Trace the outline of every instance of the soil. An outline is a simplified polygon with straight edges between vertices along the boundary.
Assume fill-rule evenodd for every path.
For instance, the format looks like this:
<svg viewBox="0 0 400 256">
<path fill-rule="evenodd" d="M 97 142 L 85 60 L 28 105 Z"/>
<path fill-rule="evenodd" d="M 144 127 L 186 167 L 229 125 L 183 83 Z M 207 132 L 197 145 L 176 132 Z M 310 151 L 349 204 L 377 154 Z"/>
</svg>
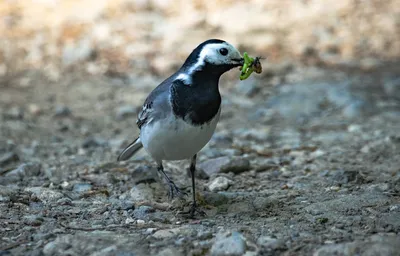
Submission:
<svg viewBox="0 0 400 256">
<path fill-rule="evenodd" d="M 159 76 L 95 76 L 76 70 L 66 71 L 57 83 L 47 78 L 41 71 L 33 70 L 3 77 L 0 86 L 1 129 L 0 136 L 0 255 L 242 255 L 394 255 L 400 255 L 400 98 L 399 63 L 391 63 L 370 71 L 330 69 L 315 66 L 307 67 L 298 63 L 286 68 L 238 82 L 239 71 L 233 71 L 222 79 L 220 86 L 223 97 L 222 117 L 213 139 L 198 155 L 197 197 L 208 216 L 189 219 L 178 213 L 188 207 L 191 200 L 190 179 L 187 173 L 188 161 L 167 162 L 165 166 L 172 179 L 190 195 L 184 198 L 169 200 L 166 186 L 157 174 L 152 161 L 143 150 L 130 161 L 116 162 L 117 154 L 140 133 L 135 124 L 137 113 L 146 96 L 164 78 Z"/>
</svg>

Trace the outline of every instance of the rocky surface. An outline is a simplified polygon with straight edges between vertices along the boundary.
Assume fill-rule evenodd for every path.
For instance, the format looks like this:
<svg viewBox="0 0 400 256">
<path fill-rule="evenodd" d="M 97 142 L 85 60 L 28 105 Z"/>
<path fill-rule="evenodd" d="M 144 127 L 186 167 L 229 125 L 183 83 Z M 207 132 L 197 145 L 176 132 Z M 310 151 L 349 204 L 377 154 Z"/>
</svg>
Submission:
<svg viewBox="0 0 400 256">
<path fill-rule="evenodd" d="M 0 174 L 1 254 L 6 255 L 80 255 L 84 254 L 103 255 L 246 255 L 352 255 L 356 252 L 374 255 L 397 255 L 400 236 L 400 173 L 399 167 L 400 139 L 398 134 L 400 105 L 396 95 L 387 94 L 383 84 L 399 73 L 398 66 L 389 66 L 383 71 L 347 73 L 339 71 L 299 66 L 282 75 L 282 82 L 274 87 L 269 84 L 277 78 L 256 78 L 253 82 L 259 93 L 247 96 L 240 93 L 242 85 L 227 79 L 222 79 L 223 107 L 222 118 L 215 135 L 207 147 L 199 154 L 198 199 L 207 216 L 191 221 L 178 213 L 189 206 L 191 196 L 169 202 L 166 186 L 159 177 L 150 158 L 143 151 L 129 162 L 116 162 L 117 153 L 138 134 L 133 115 L 120 115 L 118 110 L 126 108 L 125 100 L 136 97 L 135 84 L 115 85 L 109 77 L 90 77 L 74 73 L 74 79 L 67 77 L 56 87 L 47 80 L 33 80 L 33 85 L 22 89 L 13 82 L 22 78 L 16 77 L 9 81 L 15 86 L 2 87 L 1 111 L 8 114 L 10 107 L 19 107 L 25 114 L 18 118 L 11 118 L 6 114 L 1 115 Z M 190 194 L 190 179 L 187 173 L 188 161 L 165 163 L 166 170 L 180 187 Z M 25 111 L 33 103 L 41 109 L 40 113 Z M 141 101 L 131 101 L 132 109 L 138 109 Z M 149 90 L 155 85 L 149 82 L 143 91 Z"/>
<path fill-rule="evenodd" d="M 240 9 L 253 14 L 255 26 L 269 26 L 281 9 L 287 9 L 269 37 L 242 38 L 234 43 L 249 51 L 277 54 L 264 62 L 264 74 L 239 82 L 235 70 L 224 76 L 220 85 L 223 101 L 221 120 L 211 141 L 198 155 L 197 198 L 207 216 L 191 220 L 180 214 L 191 203 L 190 178 L 187 171 L 189 161 L 165 162 L 166 171 L 189 196 L 168 201 L 167 189 L 149 157 L 142 151 L 130 161 L 116 163 L 116 157 L 122 148 L 139 134 L 134 120 L 146 96 L 184 57 L 201 38 L 217 35 L 232 39 L 232 28 L 244 31 L 240 24 L 227 26 L 213 13 L 221 11 L 204 2 L 194 11 L 203 15 L 176 15 L 175 5 L 168 9 L 170 1 L 97 1 L 98 5 L 91 5 L 91 1 L 73 1 L 54 12 L 55 1 L 40 1 L 30 9 L 22 2 L 10 2 L 0 4 L 0 13 L 9 15 L 0 22 L 8 29 L 0 29 L 2 48 L 0 73 L 0 255 L 319 255 L 400 255 L 400 139 L 399 62 L 383 62 L 398 59 L 396 44 L 398 33 L 394 33 L 391 15 L 398 11 L 395 1 L 375 2 L 335 1 L 335 6 L 308 1 L 291 5 L 266 0 L 264 5 L 245 9 L 228 1 L 221 1 L 220 9 L 230 5 L 225 15 L 234 15 Z M 296 51 L 332 58 L 326 52 L 334 53 L 347 67 L 315 59 L 306 65 Z M 313 38 L 304 32 L 322 11 L 326 18 L 313 31 Z M 258 10 L 272 8 L 266 23 L 259 21 Z M 75 17 L 73 10 L 82 4 L 92 7 L 81 16 Z M 184 19 L 192 20 L 186 27 L 177 30 L 176 25 Z M 354 27 L 355 19 L 369 16 L 366 22 Z M 275 48 L 275 37 L 287 42 L 279 48 Z M 195 30 L 181 39 L 192 26 L 209 28 Z M 291 42 L 297 38 L 296 33 L 304 35 L 296 45 Z M 179 49 L 171 46 L 176 41 L 184 41 Z M 165 28 L 155 26 L 166 17 Z M 300 61 L 285 60 L 285 53 Z M 128 63 L 126 55 L 136 57 Z M 332 22 L 338 25 L 326 30 Z M 293 15 L 295 7 L 299 16 Z"/>
</svg>

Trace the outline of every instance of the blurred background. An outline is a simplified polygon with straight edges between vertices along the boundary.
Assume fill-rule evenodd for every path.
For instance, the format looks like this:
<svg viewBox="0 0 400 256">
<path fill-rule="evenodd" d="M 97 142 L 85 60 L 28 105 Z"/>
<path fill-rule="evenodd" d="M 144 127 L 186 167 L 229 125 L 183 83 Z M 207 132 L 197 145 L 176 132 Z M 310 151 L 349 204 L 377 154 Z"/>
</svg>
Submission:
<svg viewBox="0 0 400 256">
<path fill-rule="evenodd" d="M 268 57 L 268 62 L 280 62 L 286 60 L 296 60 L 311 64 L 343 65 L 349 67 L 373 68 L 383 61 L 395 60 L 400 56 L 399 5 L 397 0 L 328 0 L 324 1 L 312 0 L 285 0 L 281 1 L 267 0 L 234 1 L 228 0 L 207 1 L 161 0 L 23 0 L 5 0 L 0 2 L 0 64 L 0 76 L 27 69 L 41 69 L 49 79 L 56 80 L 61 77 L 62 70 L 68 67 L 79 66 L 79 70 L 95 75 L 103 74 L 114 75 L 128 72 L 166 74 L 174 70 L 197 44 L 209 38 L 222 38 L 232 43 L 242 50 Z"/>
</svg>

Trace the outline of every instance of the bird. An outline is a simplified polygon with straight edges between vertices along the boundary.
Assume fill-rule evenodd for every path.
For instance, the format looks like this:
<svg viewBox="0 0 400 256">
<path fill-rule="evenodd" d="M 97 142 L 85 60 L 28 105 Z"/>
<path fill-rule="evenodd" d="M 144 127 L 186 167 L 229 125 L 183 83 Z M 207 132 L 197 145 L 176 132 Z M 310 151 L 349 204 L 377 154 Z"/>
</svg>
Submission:
<svg viewBox="0 0 400 256">
<path fill-rule="evenodd" d="M 196 213 L 205 214 L 198 206 L 196 202 L 195 185 L 195 178 L 197 154 L 210 140 L 215 130 L 221 114 L 221 96 L 219 90 L 219 80 L 222 74 L 236 67 L 243 66 L 244 60 L 241 54 L 232 44 L 220 39 L 210 39 L 201 43 L 192 51 L 179 69 L 173 74 L 162 82 L 148 95 L 138 116 L 136 123 L 140 131 L 139 136 L 120 153 L 117 159 L 119 161 L 125 161 L 132 157 L 142 146 L 156 163 L 158 172 L 162 174 L 169 186 L 169 197 L 182 196 L 187 194 L 181 191 L 164 171 L 163 161 L 169 161 L 190 159 L 189 171 L 191 175 L 193 200 L 188 213 L 193 219 Z"/>
</svg>

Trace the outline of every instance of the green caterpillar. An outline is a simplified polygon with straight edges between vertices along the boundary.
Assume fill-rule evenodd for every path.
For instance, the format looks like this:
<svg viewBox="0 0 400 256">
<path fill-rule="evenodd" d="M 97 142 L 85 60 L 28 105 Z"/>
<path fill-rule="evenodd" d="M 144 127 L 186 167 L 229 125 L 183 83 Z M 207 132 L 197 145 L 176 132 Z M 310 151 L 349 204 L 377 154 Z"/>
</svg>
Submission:
<svg viewBox="0 0 400 256">
<path fill-rule="evenodd" d="M 243 55 L 244 59 L 244 63 L 242 69 L 241 68 L 240 80 L 244 80 L 248 78 L 253 72 L 254 71 L 259 74 L 260 73 L 262 72 L 262 67 L 260 61 L 261 57 L 257 57 L 253 58 L 248 55 L 245 51 Z"/>
</svg>

